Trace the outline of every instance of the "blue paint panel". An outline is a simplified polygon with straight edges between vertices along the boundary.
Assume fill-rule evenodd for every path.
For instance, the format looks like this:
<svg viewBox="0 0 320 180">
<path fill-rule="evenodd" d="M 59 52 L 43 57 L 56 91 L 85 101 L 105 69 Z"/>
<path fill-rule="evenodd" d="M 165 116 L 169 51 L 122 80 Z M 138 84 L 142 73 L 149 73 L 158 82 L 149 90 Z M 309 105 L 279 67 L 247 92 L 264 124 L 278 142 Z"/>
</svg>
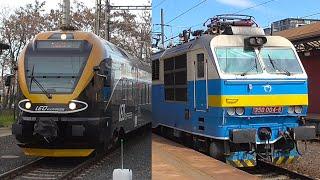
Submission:
<svg viewBox="0 0 320 180">
<path fill-rule="evenodd" d="M 194 81 L 188 81 L 188 103 L 164 102 L 164 85 L 153 85 L 153 103 L 153 115 L 154 125 L 161 124 L 179 129 L 193 133 L 220 139 L 228 139 L 230 135 L 230 131 L 234 129 L 251 129 L 253 128 L 257 130 L 261 127 L 269 127 L 272 131 L 272 137 L 270 141 L 274 141 L 278 138 L 281 131 L 285 131 L 289 128 L 298 127 L 298 116 L 305 116 L 307 111 L 307 106 L 303 106 L 303 113 L 298 115 L 296 114 L 288 114 L 288 110 L 285 106 L 282 113 L 270 115 L 252 115 L 252 107 L 246 107 L 244 116 L 229 116 L 224 108 L 214 107 L 210 107 L 206 110 L 206 92 L 205 90 L 206 84 L 205 80 L 200 80 L 196 82 L 196 103 L 194 108 Z M 257 95 L 280 94 L 307 94 L 307 81 L 299 79 L 301 80 L 282 81 L 262 80 L 239 81 L 231 80 L 208 80 L 208 95 Z M 191 116 L 189 120 L 185 120 L 185 110 L 189 108 Z M 268 93 L 264 91 L 264 85 L 271 85 L 272 91 Z M 249 89 L 249 84 L 252 84 L 252 90 Z M 204 122 L 198 120 L 203 117 Z M 201 127 L 200 126 L 204 127 L 204 131 Z M 260 141 L 257 137 L 257 141 L 260 142 Z"/>
<path fill-rule="evenodd" d="M 281 83 L 282 82 L 274 82 L 270 80 L 253 81 L 233 82 L 227 82 L 227 80 L 209 80 L 208 83 L 208 87 L 209 95 L 256 95 L 279 94 L 307 94 L 308 92 L 307 83 L 306 79 L 305 81 L 298 80 L 294 82 L 285 81 Z M 271 85 L 272 89 L 269 93 L 265 92 L 264 87 L 266 85 Z M 252 89 L 250 91 L 249 87 L 249 83 L 250 84 L 252 85 Z M 203 86 L 204 89 L 205 86 L 201 83 L 196 83 Z M 193 81 L 190 81 L 189 84 L 193 84 Z M 199 87 L 199 89 L 202 88 L 202 87 Z"/>
</svg>

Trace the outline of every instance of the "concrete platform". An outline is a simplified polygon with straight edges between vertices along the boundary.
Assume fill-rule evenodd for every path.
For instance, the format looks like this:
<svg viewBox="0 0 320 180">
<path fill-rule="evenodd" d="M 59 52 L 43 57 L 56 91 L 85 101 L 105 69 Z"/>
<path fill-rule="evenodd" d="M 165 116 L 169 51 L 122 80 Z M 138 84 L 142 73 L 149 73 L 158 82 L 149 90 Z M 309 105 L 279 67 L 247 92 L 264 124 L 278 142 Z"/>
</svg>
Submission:
<svg viewBox="0 0 320 180">
<path fill-rule="evenodd" d="M 0 137 L 7 136 L 11 135 L 12 133 L 10 128 L 0 128 Z"/>
<path fill-rule="evenodd" d="M 152 139 L 152 180 L 160 180 L 164 179 L 169 180 L 173 179 L 194 180 L 192 179 L 198 180 L 199 179 L 204 180 L 215 179 L 219 180 L 221 179 L 225 180 L 234 179 L 260 179 L 257 177 L 240 170 L 233 167 L 222 162 L 193 150 L 171 141 L 163 138 L 157 135 L 153 134 Z"/>
</svg>

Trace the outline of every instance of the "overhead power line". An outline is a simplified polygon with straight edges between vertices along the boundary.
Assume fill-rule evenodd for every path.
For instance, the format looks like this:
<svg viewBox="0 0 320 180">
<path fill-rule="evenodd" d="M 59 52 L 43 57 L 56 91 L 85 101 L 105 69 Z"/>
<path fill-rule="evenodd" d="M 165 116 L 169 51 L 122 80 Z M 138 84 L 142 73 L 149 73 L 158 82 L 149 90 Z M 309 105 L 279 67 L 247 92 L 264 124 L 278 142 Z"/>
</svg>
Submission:
<svg viewBox="0 0 320 180">
<path fill-rule="evenodd" d="M 153 9 L 157 8 L 158 7 L 166 1 L 167 0 L 162 0 L 162 1 L 153 7 Z"/>
<path fill-rule="evenodd" d="M 316 15 L 320 15 L 320 12 L 318 12 L 316 13 L 311 14 L 304 16 L 300 17 L 301 19 L 314 16 Z"/>
<path fill-rule="evenodd" d="M 166 23 L 169 24 L 175 20 L 179 18 L 192 10 L 202 4 L 208 0 L 204 0 L 202 1 L 197 4 L 193 6 L 187 10 L 183 12 L 169 21 L 169 22 Z"/>
<path fill-rule="evenodd" d="M 244 11 L 258 7 L 266 4 L 272 2 L 276 0 L 267 0 L 269 1 L 265 1 L 259 4 L 246 8 L 243 9 L 235 12 L 232 14 L 236 14 Z"/>
<path fill-rule="evenodd" d="M 320 12 L 318 12 L 311 14 L 302 16 L 297 18 L 298 19 L 302 19 L 314 16 L 319 15 L 320 15 Z M 265 28 L 270 27 L 270 23 L 269 25 L 266 25 L 261 28 Z M 273 23 L 272 21 L 271 24 Z"/>
</svg>

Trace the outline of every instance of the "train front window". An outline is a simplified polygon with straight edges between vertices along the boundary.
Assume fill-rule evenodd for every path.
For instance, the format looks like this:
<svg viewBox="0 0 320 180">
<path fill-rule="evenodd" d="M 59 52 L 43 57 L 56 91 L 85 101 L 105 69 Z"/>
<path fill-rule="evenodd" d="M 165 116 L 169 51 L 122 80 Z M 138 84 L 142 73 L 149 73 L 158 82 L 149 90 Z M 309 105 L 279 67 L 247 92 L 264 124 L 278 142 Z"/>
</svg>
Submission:
<svg viewBox="0 0 320 180">
<path fill-rule="evenodd" d="M 216 48 L 215 52 L 216 54 L 219 66 L 222 72 L 228 74 L 235 74 L 240 75 L 255 74 L 262 73 L 262 69 L 257 58 L 256 54 L 254 50 L 246 50 L 242 47 L 224 47 L 222 48 Z"/>
<path fill-rule="evenodd" d="M 39 93 L 43 93 L 43 90 L 41 90 L 41 86 L 49 93 L 71 93 L 73 90 L 79 78 L 82 73 L 82 70 L 86 62 L 87 57 L 82 55 L 78 55 L 75 53 L 57 52 L 52 53 L 45 53 L 47 54 L 39 53 L 34 53 L 26 57 L 26 74 L 28 87 L 31 92 Z M 39 82 L 40 86 L 36 83 L 31 79 L 35 79 Z"/>
<path fill-rule="evenodd" d="M 262 58 L 266 67 L 266 71 L 269 73 L 276 74 L 282 74 L 291 75 L 292 73 L 296 74 L 300 74 L 303 73 L 302 69 L 297 58 L 292 49 L 286 49 L 266 48 L 262 48 L 260 52 Z"/>
</svg>

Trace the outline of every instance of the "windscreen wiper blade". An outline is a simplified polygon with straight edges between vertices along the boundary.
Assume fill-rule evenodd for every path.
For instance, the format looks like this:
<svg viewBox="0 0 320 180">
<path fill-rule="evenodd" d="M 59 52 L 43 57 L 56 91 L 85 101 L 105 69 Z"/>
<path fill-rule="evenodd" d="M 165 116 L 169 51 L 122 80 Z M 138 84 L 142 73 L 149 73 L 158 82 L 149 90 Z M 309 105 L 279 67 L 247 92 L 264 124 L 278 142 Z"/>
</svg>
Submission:
<svg viewBox="0 0 320 180">
<path fill-rule="evenodd" d="M 269 61 L 273 68 L 273 69 L 278 70 L 284 72 L 287 76 L 291 76 L 291 73 L 287 70 L 283 68 L 282 67 L 277 65 L 276 61 L 275 61 L 271 58 L 269 54 L 268 55 Z"/>
<path fill-rule="evenodd" d="M 257 71 L 258 73 L 258 67 L 257 58 L 255 58 L 255 64 L 249 69 L 245 72 L 244 72 L 241 74 L 239 75 L 243 76 L 247 75 L 249 72 L 255 68 Z"/>
<path fill-rule="evenodd" d="M 31 91 L 31 86 L 33 82 L 34 81 L 41 90 L 47 97 L 48 99 L 52 99 L 52 95 L 44 88 L 34 76 L 34 64 L 33 67 L 32 72 L 30 78 L 31 76 L 30 85 L 29 83 L 30 89 Z"/>
</svg>

